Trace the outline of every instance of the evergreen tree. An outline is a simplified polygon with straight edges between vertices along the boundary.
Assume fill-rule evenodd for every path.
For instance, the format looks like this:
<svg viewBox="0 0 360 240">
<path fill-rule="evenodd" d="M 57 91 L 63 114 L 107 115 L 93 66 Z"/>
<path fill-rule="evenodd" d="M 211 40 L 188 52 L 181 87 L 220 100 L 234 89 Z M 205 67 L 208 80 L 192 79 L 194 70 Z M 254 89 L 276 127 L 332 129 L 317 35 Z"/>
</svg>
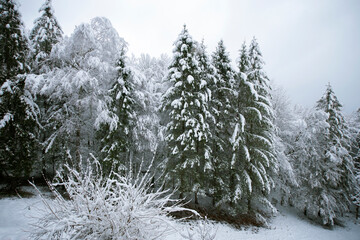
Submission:
<svg viewBox="0 0 360 240">
<path fill-rule="evenodd" d="M 23 74 L 28 70 L 28 66 L 25 64 L 25 60 L 28 49 L 27 45 L 27 41 L 24 34 L 23 29 L 24 29 L 20 14 L 16 2 L 12 0 L 1 0 L 0 3 L 0 47 L 1 59 L 0 84 L 2 85 L 9 79 L 19 74 Z"/>
<path fill-rule="evenodd" d="M 321 110 L 328 114 L 327 122 L 329 126 L 325 145 L 324 161 L 327 165 L 332 163 L 333 167 L 327 169 L 323 174 L 326 181 L 330 186 L 333 196 L 336 200 L 337 205 L 337 209 L 330 209 L 330 211 L 338 212 L 341 214 L 349 209 L 350 205 L 350 199 L 355 183 L 354 172 L 354 165 L 352 157 L 350 154 L 351 146 L 351 137 L 349 132 L 349 128 L 341 111 L 342 106 L 334 93 L 330 84 L 329 84 L 325 93 L 321 99 L 317 103 L 317 109 Z M 333 220 L 330 214 L 320 212 L 320 216 L 323 218 L 324 224 L 328 224 L 333 225 Z M 326 201 L 320 203 L 321 207 L 325 208 Z"/>
<path fill-rule="evenodd" d="M 312 219 L 316 219 L 320 213 L 325 225 L 329 220 L 333 219 L 335 214 L 334 209 L 336 206 L 336 200 L 333 195 L 330 186 L 334 181 L 334 179 L 326 179 L 324 172 L 331 171 L 336 167 L 333 163 L 324 161 L 324 153 L 326 150 L 326 136 L 328 132 L 328 125 L 326 121 L 327 115 L 322 111 L 312 111 L 303 113 L 303 125 L 298 125 L 298 132 L 294 136 L 295 140 L 294 142 L 293 151 L 290 156 L 293 160 L 295 172 L 298 179 L 299 186 L 293 193 L 293 202 L 298 209 L 302 210 L 307 217 Z"/>
<path fill-rule="evenodd" d="M 244 44 L 241 51 L 239 66 L 240 71 L 239 78 L 238 112 L 239 116 L 239 123 L 235 129 L 233 136 L 233 147 L 234 151 L 232 165 L 236 166 L 237 174 L 237 181 L 240 182 L 237 192 L 241 193 L 243 199 L 247 201 L 247 211 L 250 212 L 254 210 L 252 206 L 258 203 L 270 207 L 271 212 L 273 209 L 267 198 L 272 186 L 272 180 L 269 173 L 275 168 L 276 164 L 274 153 L 274 138 L 273 111 L 270 99 L 271 99 L 269 81 L 263 69 L 263 63 L 262 56 L 255 38 L 251 42 L 248 52 L 247 52 Z"/>
<path fill-rule="evenodd" d="M 63 33 L 55 17 L 51 2 L 51 0 L 46 0 L 39 10 L 41 16 L 34 21 L 34 26 L 30 34 L 30 56 L 32 72 L 37 74 L 49 72 L 51 67 L 50 56 L 51 51 L 54 45 L 60 41 Z M 47 119 L 49 107 L 47 104 L 50 101 L 43 95 L 37 93 L 37 102 L 41 110 L 40 119 L 41 125 L 44 127 L 38 129 L 38 134 L 37 138 L 43 143 L 50 137 L 51 129 L 48 128 Z M 46 146 L 43 145 L 40 150 L 39 153 L 41 160 L 41 165 L 42 173 L 46 176 L 51 165 L 50 161 L 52 158 L 46 156 Z M 53 174 L 55 174 L 53 165 Z"/>
<path fill-rule="evenodd" d="M 323 97 L 317 103 L 316 110 L 305 114 L 304 120 L 305 126 L 298 128 L 298 134 L 295 134 L 294 149 L 291 155 L 298 180 L 300 188 L 294 191 L 294 203 L 299 209 L 303 210 L 305 215 L 312 219 L 321 218 L 322 224 L 332 226 L 337 218 L 345 212 L 349 211 L 352 196 L 355 183 L 353 160 L 349 152 L 350 148 L 350 139 L 347 124 L 341 112 L 341 105 L 329 84 Z"/>
<path fill-rule="evenodd" d="M 185 26 L 175 43 L 173 59 L 172 63 L 169 68 L 168 80 L 173 84 L 163 97 L 163 110 L 169 114 L 166 141 L 168 145 L 169 152 L 167 168 L 169 177 L 179 188 L 181 196 L 187 192 L 191 192 L 195 194 L 195 202 L 197 202 L 197 193 L 203 189 L 204 169 L 204 165 L 211 155 L 211 149 L 208 144 L 210 137 L 209 125 L 207 122 L 207 118 L 210 114 L 207 107 L 208 97 L 208 89 L 206 81 L 201 78 L 201 71 L 197 57 L 197 44 L 189 34 Z"/>
<path fill-rule="evenodd" d="M 101 151 L 104 155 L 104 160 L 103 165 L 106 171 L 110 171 L 111 167 L 117 170 L 125 170 L 128 165 L 126 161 L 129 159 L 129 150 L 131 142 L 131 128 L 134 127 L 134 106 L 135 102 L 133 98 L 134 87 L 131 81 L 131 76 L 132 74 L 130 70 L 126 65 L 125 51 L 122 50 L 116 63 L 117 75 L 112 87 L 109 91 L 110 94 L 110 98 L 108 110 L 109 120 L 105 121 L 100 127 L 99 134 L 102 138 L 101 143 Z"/>
<path fill-rule="evenodd" d="M 237 211 L 245 212 L 245 209 L 238 209 L 245 204 L 240 204 L 242 199 L 251 194 L 252 190 L 252 185 L 249 173 L 246 165 L 250 158 L 248 149 L 246 145 L 245 138 L 245 111 L 247 106 L 250 106 L 254 92 L 253 85 L 247 82 L 247 76 L 250 66 L 248 53 L 244 42 L 240 51 L 240 55 L 238 65 L 239 72 L 237 75 L 237 83 L 235 89 L 237 96 L 235 100 L 234 108 L 236 113 L 234 117 L 234 121 L 235 125 L 231 140 L 232 148 L 232 158 L 230 168 L 230 181 L 231 193 L 230 202 L 236 204 Z"/>
<path fill-rule="evenodd" d="M 213 199 L 214 203 L 218 204 L 229 201 L 231 193 L 235 190 L 229 184 L 229 177 L 228 170 L 231 158 L 231 145 L 230 140 L 232 132 L 234 120 L 234 105 L 235 93 L 234 89 L 235 79 L 235 73 L 231 66 L 231 60 L 222 40 L 218 44 L 215 51 L 212 56 L 212 63 L 215 69 L 215 76 L 214 83 L 212 87 L 212 95 L 211 108 L 214 118 L 215 125 L 212 130 L 213 134 L 213 147 L 212 162 L 214 169 L 214 194 Z"/>
<path fill-rule="evenodd" d="M 27 94 L 25 90 L 25 76 L 21 75 L 27 72 L 28 68 L 26 64 L 25 58 L 28 52 L 27 43 L 23 33 L 23 27 L 17 5 L 13 0 L 0 0 L 0 82 L 1 86 L 0 97 L 0 154 L 2 174 L 14 178 L 29 177 L 34 159 L 33 153 L 35 148 L 34 129 L 36 116 L 32 110 L 34 106 Z"/>
<path fill-rule="evenodd" d="M 48 59 L 53 46 L 61 40 L 63 32 L 54 15 L 54 12 L 51 4 L 52 0 L 46 0 L 39 10 L 41 16 L 34 21 L 34 26 L 30 33 L 30 37 L 32 48 L 33 72 L 46 72 L 48 67 L 49 63 L 45 63 Z"/>
</svg>

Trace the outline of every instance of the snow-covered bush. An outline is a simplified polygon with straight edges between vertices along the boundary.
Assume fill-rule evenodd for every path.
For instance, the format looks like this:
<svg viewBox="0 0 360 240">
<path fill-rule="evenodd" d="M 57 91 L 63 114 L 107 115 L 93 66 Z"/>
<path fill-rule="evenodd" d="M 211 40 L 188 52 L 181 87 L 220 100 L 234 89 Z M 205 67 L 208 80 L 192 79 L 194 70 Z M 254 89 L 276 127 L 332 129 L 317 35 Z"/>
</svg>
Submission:
<svg viewBox="0 0 360 240">
<path fill-rule="evenodd" d="M 171 199 L 172 194 L 166 191 L 152 189 L 152 177 L 147 170 L 143 177 L 140 171 L 136 176 L 129 173 L 124 177 L 112 171 L 108 177 L 103 177 L 100 163 L 93 157 L 91 161 L 81 161 L 77 167 L 65 166 L 64 170 L 58 173 L 58 183 L 48 185 L 55 196 L 54 201 L 41 197 L 46 207 L 42 216 L 35 225 L 32 234 L 33 239 L 120 239 L 124 240 L 137 239 L 161 239 L 166 235 L 175 230 L 174 225 L 175 221 L 170 217 L 169 212 L 186 211 L 197 212 L 180 207 L 179 201 Z M 54 186 L 61 186 L 65 189 L 69 199 L 60 194 Z"/>
<path fill-rule="evenodd" d="M 186 228 L 186 233 L 181 233 L 181 235 L 184 239 L 189 240 L 214 240 L 216 236 L 217 230 L 213 224 L 205 217 L 205 219 L 197 221 Z"/>
</svg>

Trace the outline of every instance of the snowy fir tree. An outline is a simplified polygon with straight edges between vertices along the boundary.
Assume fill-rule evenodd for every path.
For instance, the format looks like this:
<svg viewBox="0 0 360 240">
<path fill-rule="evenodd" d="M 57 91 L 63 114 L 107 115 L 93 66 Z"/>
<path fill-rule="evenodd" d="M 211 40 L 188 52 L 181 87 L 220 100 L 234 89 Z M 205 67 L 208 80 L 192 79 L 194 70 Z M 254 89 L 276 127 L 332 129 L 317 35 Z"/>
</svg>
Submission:
<svg viewBox="0 0 360 240">
<path fill-rule="evenodd" d="M 332 188 L 336 183 L 336 178 L 327 178 L 337 170 L 336 166 L 333 162 L 325 161 L 324 154 L 326 150 L 326 144 L 329 126 L 327 122 L 327 115 L 322 111 L 316 111 L 313 110 L 303 113 L 303 118 L 302 125 L 298 125 L 298 133 L 294 135 L 295 139 L 293 152 L 291 154 L 294 164 L 294 168 L 297 178 L 300 187 L 294 190 L 292 199 L 294 204 L 298 209 L 303 211 L 306 216 L 311 219 L 315 219 L 320 216 L 323 224 L 328 224 L 332 225 L 335 217 L 335 212 L 338 207 L 338 204 Z"/>
<path fill-rule="evenodd" d="M 217 204 L 224 202 L 229 202 L 230 196 L 234 190 L 229 182 L 229 177 L 228 170 L 231 157 L 231 145 L 230 140 L 232 132 L 235 114 L 234 109 L 234 105 L 235 93 L 234 89 L 235 77 L 235 73 L 231 66 L 231 60 L 222 40 L 218 44 L 215 51 L 212 55 L 212 63 L 215 69 L 214 74 L 215 78 L 212 85 L 212 93 L 211 108 L 214 119 L 214 126 L 212 130 L 213 137 L 212 138 L 212 147 L 213 151 L 212 158 L 212 163 L 214 170 L 214 181 L 213 186 L 214 192 L 213 201 Z"/>
<path fill-rule="evenodd" d="M 349 132 L 349 128 L 341 111 L 341 105 L 332 89 L 331 85 L 329 84 L 324 95 L 317 103 L 317 109 L 321 110 L 328 114 L 327 122 L 329 126 L 327 130 L 325 147 L 324 160 L 325 164 L 330 164 L 334 167 L 330 167 L 323 172 L 325 179 L 331 189 L 331 192 L 336 202 L 337 208 L 328 210 L 340 214 L 349 209 L 350 205 L 350 199 L 355 182 L 354 175 L 354 164 L 352 156 L 350 155 L 351 145 L 351 137 Z M 324 223 L 327 224 L 333 225 L 333 220 L 336 216 L 327 216 L 326 210 L 324 214 L 320 211 Z M 320 203 L 321 207 L 325 208 L 326 200 Z"/>
<path fill-rule="evenodd" d="M 195 202 L 197 202 L 197 193 L 203 189 L 204 169 L 204 163 L 211 157 L 211 148 L 209 145 L 210 132 L 207 117 L 210 113 L 209 112 L 207 103 L 209 98 L 206 80 L 201 79 L 201 70 L 196 56 L 197 52 L 197 43 L 193 40 L 185 26 L 174 44 L 173 56 L 173 60 L 169 68 L 168 80 L 173 84 L 165 94 L 163 102 L 163 110 L 169 114 L 166 139 L 169 153 L 167 167 L 171 182 L 178 186 L 181 196 L 186 193 L 194 193 Z"/>
<path fill-rule="evenodd" d="M 39 10 L 41 16 L 34 21 L 34 26 L 30 33 L 30 37 L 32 50 L 31 54 L 32 58 L 32 72 L 44 72 L 48 71 L 49 65 L 49 56 L 53 46 L 62 39 L 62 30 L 57 20 L 54 15 L 52 4 L 52 0 L 46 0 Z"/>
<path fill-rule="evenodd" d="M 290 155 L 293 160 L 294 168 L 300 188 L 296 189 L 293 193 L 293 199 L 296 207 L 304 211 L 305 215 L 312 219 L 320 219 L 323 225 L 333 226 L 338 218 L 342 216 L 344 212 L 349 211 L 355 183 L 354 168 L 353 160 L 350 154 L 350 139 L 348 126 L 341 112 L 341 105 L 329 84 L 323 97 L 317 103 L 317 110 L 303 113 L 303 127 L 299 126 L 297 134 L 294 134 L 293 150 Z"/>
<path fill-rule="evenodd" d="M 28 67 L 25 60 L 28 51 L 26 39 L 23 32 L 23 26 L 18 9 L 17 2 L 10 0 L 0 0 L 0 62 L 1 66 L 0 81 L 1 86 L 0 95 L 0 141 L 1 175 L 13 178 L 14 181 L 24 177 L 28 177 L 31 171 L 34 159 L 34 153 L 36 145 L 34 133 L 34 127 L 36 124 L 37 111 L 31 97 L 25 89 L 25 76 L 21 74 L 28 72 Z M 16 188 L 16 185 L 11 186 Z"/>
<path fill-rule="evenodd" d="M 120 53 L 116 65 L 117 74 L 112 87 L 109 91 L 110 95 L 108 111 L 108 119 L 101 124 L 98 134 L 101 138 L 101 151 L 104 155 L 103 166 L 107 173 L 113 168 L 116 172 L 125 170 L 128 166 L 129 154 L 129 150 L 131 143 L 131 130 L 134 126 L 134 106 L 135 102 L 133 98 L 134 87 L 131 81 L 132 74 L 130 70 L 126 65 L 125 48 Z"/>
<path fill-rule="evenodd" d="M 274 138 L 273 111 L 270 99 L 271 99 L 269 81 L 263 69 L 264 64 L 261 53 L 255 38 L 251 42 L 248 52 L 243 45 L 240 55 L 239 70 L 240 68 L 239 78 L 238 113 L 240 122 L 236 127 L 233 134 L 233 147 L 234 151 L 232 164 L 237 171 L 237 180 L 239 183 L 236 191 L 242 195 L 242 200 L 247 202 L 247 212 L 250 213 L 257 210 L 259 204 L 273 212 L 272 206 L 267 197 L 273 185 L 270 173 L 275 169 L 276 163 L 274 148 Z"/>
</svg>

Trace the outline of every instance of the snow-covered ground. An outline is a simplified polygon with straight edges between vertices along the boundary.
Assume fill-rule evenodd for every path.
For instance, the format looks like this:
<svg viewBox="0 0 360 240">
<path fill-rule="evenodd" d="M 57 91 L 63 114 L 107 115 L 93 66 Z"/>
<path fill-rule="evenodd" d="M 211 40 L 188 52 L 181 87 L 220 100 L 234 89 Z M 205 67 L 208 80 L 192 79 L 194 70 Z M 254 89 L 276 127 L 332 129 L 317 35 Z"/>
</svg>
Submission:
<svg viewBox="0 0 360 240">
<path fill-rule="evenodd" d="M 332 230 L 326 229 L 298 216 L 294 211 L 286 209 L 282 209 L 277 216 L 272 220 L 270 229 L 260 228 L 249 228 L 245 230 L 237 230 L 225 224 L 214 224 L 217 229 L 217 234 L 215 239 L 220 240 L 245 240 L 250 239 L 252 240 L 265 239 L 269 240 L 282 239 L 290 240 L 294 239 L 309 240 L 315 239 L 320 240 L 339 240 L 343 239 L 350 240 L 360 240 L 360 221 L 356 222 L 353 217 L 347 219 L 344 227 L 336 227 Z M 31 223 L 35 221 L 33 217 L 36 217 L 38 209 L 44 207 L 40 197 L 33 197 L 31 198 L 6 198 L 0 199 L 0 240 L 15 240 L 29 239 L 29 233 L 27 232 Z M 176 240 L 184 239 L 177 233 L 167 236 L 167 239 Z M 179 229 L 187 226 L 183 225 L 179 225 Z"/>
</svg>

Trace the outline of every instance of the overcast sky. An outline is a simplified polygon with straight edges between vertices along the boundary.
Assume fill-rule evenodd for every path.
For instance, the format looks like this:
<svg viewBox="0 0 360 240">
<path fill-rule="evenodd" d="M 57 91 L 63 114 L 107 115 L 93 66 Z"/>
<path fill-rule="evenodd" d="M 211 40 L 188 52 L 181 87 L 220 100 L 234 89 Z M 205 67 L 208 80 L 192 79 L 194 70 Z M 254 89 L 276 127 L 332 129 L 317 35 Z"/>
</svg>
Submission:
<svg viewBox="0 0 360 240">
<path fill-rule="evenodd" d="M 70 35 L 76 26 L 97 16 L 103 16 L 108 18 L 119 33 L 129 44 L 129 51 L 137 56 L 142 53 L 147 53 L 156 57 L 163 53 L 171 55 L 173 44 L 185 23 L 191 35 L 198 41 L 205 40 L 209 53 L 213 52 L 218 41 L 222 38 L 234 64 L 238 56 L 238 52 L 244 39 L 249 43 L 254 35 L 258 39 L 266 64 L 266 70 L 270 79 L 284 88 L 293 103 L 309 107 L 314 106 L 316 101 L 323 95 L 326 85 L 330 82 L 346 113 L 350 113 L 360 108 L 360 0 L 183 0 L 179 1 L 165 0 L 52 0 L 55 14 L 65 34 Z M 19 0 L 21 5 L 20 10 L 26 27 L 31 29 L 35 18 L 39 17 L 38 10 L 45 0 Z"/>
</svg>

